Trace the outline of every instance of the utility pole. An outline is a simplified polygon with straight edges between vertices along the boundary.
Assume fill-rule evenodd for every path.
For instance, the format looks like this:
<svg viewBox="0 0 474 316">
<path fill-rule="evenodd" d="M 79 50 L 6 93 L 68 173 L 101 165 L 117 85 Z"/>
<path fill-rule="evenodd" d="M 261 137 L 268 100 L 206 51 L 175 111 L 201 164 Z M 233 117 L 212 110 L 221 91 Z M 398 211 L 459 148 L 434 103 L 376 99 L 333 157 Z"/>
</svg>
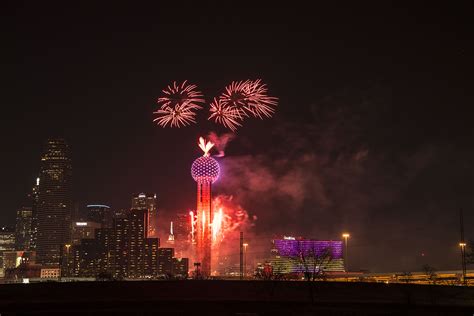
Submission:
<svg viewBox="0 0 474 316">
<path fill-rule="evenodd" d="M 350 234 L 348 233 L 343 233 L 342 236 L 344 239 L 345 243 L 344 256 L 345 272 L 347 273 L 349 271 L 348 256 L 348 239 L 350 236 Z"/>
<path fill-rule="evenodd" d="M 466 252 L 465 254 L 466 247 L 466 243 L 464 237 L 464 229 L 463 212 L 461 208 L 460 210 L 460 228 L 461 240 L 459 244 L 459 245 L 461 249 L 462 271 L 462 282 L 465 286 L 466 284 Z"/>
<path fill-rule="evenodd" d="M 243 259 L 244 251 L 243 232 L 240 232 L 240 280 L 243 280 L 243 265 L 244 257 Z"/>
</svg>

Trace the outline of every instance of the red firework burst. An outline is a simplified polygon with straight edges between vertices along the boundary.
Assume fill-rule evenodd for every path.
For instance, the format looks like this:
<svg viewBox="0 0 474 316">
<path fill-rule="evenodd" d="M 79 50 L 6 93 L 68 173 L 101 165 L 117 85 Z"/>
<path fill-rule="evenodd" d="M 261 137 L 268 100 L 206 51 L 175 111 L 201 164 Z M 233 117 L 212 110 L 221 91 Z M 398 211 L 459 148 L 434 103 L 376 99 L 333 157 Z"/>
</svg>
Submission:
<svg viewBox="0 0 474 316">
<path fill-rule="evenodd" d="M 214 98 L 214 101 L 210 105 L 210 115 L 208 118 L 208 120 L 214 119 L 214 122 L 221 124 L 226 127 L 234 131 L 243 124 L 238 121 L 242 121 L 242 117 L 241 113 L 237 107 L 227 105 L 219 99 Z"/>
<path fill-rule="evenodd" d="M 250 80 L 233 82 L 225 88 L 225 92 L 219 98 L 224 107 L 233 107 L 239 110 L 241 116 L 248 116 L 250 114 L 261 119 L 264 117 L 271 117 L 274 112 L 278 102 L 277 103 L 278 98 L 269 96 L 267 95 L 268 90 L 266 85 L 262 83 L 260 79 L 255 80 Z"/>
<path fill-rule="evenodd" d="M 156 122 L 159 126 L 166 127 L 169 123 L 170 127 L 178 127 L 189 125 L 192 123 L 196 123 L 195 117 L 196 113 L 191 110 L 191 109 L 184 104 L 182 105 L 177 105 L 173 107 L 167 107 L 163 109 L 159 109 L 153 113 L 158 115 L 152 122 Z"/>
<path fill-rule="evenodd" d="M 197 86 L 192 84 L 187 84 L 187 79 L 180 84 L 175 81 L 172 85 L 168 85 L 166 89 L 162 90 L 165 95 L 159 98 L 158 99 L 158 104 L 160 104 L 162 109 L 169 107 L 184 106 L 188 109 L 200 109 L 203 107 L 199 104 L 205 102 L 205 101 L 201 92 L 197 90 Z"/>
<path fill-rule="evenodd" d="M 262 83 L 260 79 L 253 81 L 248 81 L 248 83 L 245 87 L 246 91 L 247 99 L 246 109 L 256 117 L 263 119 L 263 116 L 268 117 L 272 116 L 278 103 L 278 98 L 267 95 L 268 90 L 266 85 Z"/>
</svg>

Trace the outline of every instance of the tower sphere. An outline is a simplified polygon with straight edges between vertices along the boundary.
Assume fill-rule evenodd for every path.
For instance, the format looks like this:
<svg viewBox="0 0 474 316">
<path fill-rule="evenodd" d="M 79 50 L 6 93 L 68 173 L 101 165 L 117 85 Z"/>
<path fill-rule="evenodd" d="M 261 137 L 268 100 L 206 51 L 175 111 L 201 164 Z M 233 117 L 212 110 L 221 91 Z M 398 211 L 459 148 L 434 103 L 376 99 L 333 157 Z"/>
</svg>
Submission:
<svg viewBox="0 0 474 316">
<path fill-rule="evenodd" d="M 218 162 L 213 158 L 209 156 L 203 156 L 198 158 L 192 163 L 191 170 L 191 174 L 193 178 L 196 182 L 208 182 L 212 183 L 216 181 L 219 176 L 220 168 Z"/>
</svg>

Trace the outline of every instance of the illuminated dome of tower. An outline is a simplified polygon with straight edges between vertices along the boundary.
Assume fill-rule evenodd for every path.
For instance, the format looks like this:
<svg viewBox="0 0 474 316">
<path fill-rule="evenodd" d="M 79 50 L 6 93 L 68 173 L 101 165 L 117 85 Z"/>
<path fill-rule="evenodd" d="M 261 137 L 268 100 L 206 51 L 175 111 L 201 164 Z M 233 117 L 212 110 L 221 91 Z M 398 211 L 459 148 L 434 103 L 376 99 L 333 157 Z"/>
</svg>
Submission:
<svg viewBox="0 0 474 316">
<path fill-rule="evenodd" d="M 209 156 L 203 156 L 196 159 L 193 163 L 191 167 L 191 174 L 193 178 L 196 182 L 209 182 L 213 183 L 217 180 L 219 176 L 220 168 L 218 162 L 213 158 Z"/>
</svg>

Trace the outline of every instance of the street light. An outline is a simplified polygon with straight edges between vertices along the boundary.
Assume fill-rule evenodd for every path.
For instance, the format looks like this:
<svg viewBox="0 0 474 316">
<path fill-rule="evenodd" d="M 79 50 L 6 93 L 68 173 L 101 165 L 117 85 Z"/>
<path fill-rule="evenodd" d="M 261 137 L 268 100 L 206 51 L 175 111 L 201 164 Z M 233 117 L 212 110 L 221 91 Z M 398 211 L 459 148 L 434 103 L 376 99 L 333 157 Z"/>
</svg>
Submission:
<svg viewBox="0 0 474 316">
<path fill-rule="evenodd" d="M 67 244 L 65 245 L 66 249 L 66 271 L 65 271 L 68 277 L 69 275 L 69 250 L 71 246 L 71 244 Z"/>
<path fill-rule="evenodd" d="M 344 257 L 345 265 L 345 269 L 347 273 L 349 269 L 348 268 L 348 240 L 350 236 L 350 234 L 348 233 L 343 233 L 342 236 L 344 238 L 345 244 Z"/>
<path fill-rule="evenodd" d="M 459 243 L 459 245 L 461 249 L 462 270 L 462 281 L 465 286 L 466 282 L 466 257 L 465 253 L 466 243 L 463 241 Z"/>
<path fill-rule="evenodd" d="M 245 243 L 243 244 L 244 248 L 244 276 L 245 278 L 247 273 L 246 266 L 246 255 L 247 251 L 248 243 Z"/>
</svg>

